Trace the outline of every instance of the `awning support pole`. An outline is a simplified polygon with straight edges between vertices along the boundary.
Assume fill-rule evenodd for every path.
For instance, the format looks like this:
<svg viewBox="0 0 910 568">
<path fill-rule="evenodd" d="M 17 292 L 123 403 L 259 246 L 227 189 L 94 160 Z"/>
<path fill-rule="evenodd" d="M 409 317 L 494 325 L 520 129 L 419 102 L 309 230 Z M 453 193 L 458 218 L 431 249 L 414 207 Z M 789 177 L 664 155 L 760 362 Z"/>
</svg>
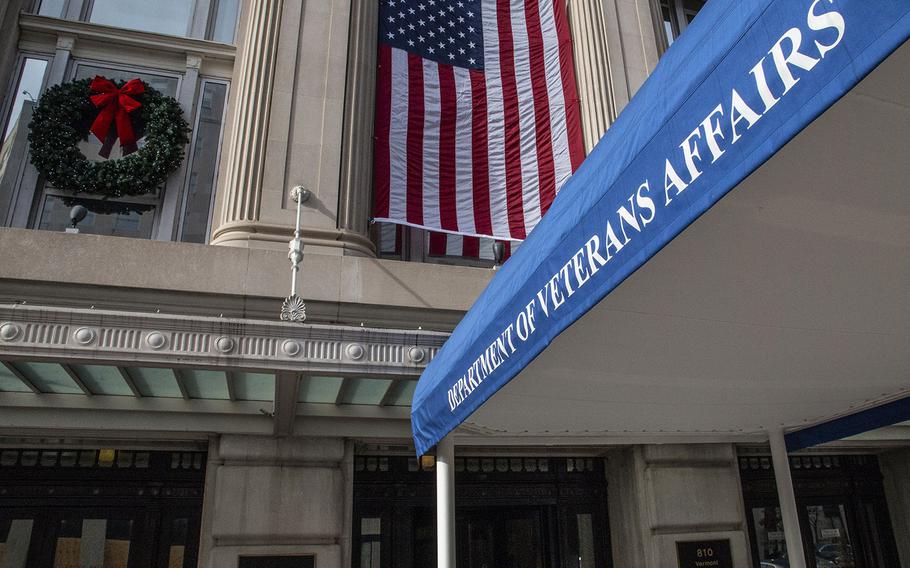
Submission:
<svg viewBox="0 0 910 568">
<path fill-rule="evenodd" d="M 789 563 L 790 568 L 806 568 L 804 548 L 799 523 L 798 513 L 784 434 L 782 429 L 769 431 L 769 439 L 783 525 Z"/>
<path fill-rule="evenodd" d="M 437 498 L 437 548 L 438 568 L 455 568 L 455 515 L 454 492 L 454 443 L 451 435 L 444 437 L 437 445 L 436 462 Z"/>
</svg>

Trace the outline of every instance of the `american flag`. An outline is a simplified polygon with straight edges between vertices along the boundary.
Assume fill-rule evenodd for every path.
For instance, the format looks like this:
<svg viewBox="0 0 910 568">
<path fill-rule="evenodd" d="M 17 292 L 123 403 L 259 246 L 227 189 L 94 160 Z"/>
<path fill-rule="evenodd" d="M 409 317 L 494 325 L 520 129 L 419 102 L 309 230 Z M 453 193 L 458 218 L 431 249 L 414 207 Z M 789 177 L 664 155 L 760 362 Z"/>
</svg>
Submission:
<svg viewBox="0 0 910 568">
<path fill-rule="evenodd" d="M 563 0 L 379 0 L 379 32 L 375 142 L 376 219 L 469 236 L 490 236 L 504 240 L 523 240 L 546 212 L 560 187 L 584 159 L 571 47 Z"/>
<path fill-rule="evenodd" d="M 458 257 L 474 260 L 491 262 L 495 260 L 493 248 L 494 239 L 479 237 L 458 235 L 432 231 L 427 231 L 426 254 L 430 257 Z M 386 223 L 379 223 L 379 253 L 386 256 L 396 256 L 401 255 L 404 248 L 404 232 L 401 225 Z M 500 241 L 504 245 L 502 261 L 507 260 L 519 244 L 508 241 Z"/>
</svg>

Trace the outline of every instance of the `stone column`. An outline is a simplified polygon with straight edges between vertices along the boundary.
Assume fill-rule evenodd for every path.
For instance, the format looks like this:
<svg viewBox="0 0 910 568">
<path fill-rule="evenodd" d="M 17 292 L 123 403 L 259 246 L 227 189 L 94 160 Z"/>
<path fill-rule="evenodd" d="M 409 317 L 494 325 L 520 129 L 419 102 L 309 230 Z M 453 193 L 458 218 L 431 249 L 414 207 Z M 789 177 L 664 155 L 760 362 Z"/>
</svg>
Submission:
<svg viewBox="0 0 910 568">
<path fill-rule="evenodd" d="M 640 446 L 608 454 L 608 503 L 611 522 L 610 526 L 615 566 L 632 566 L 646 568 L 660 568 L 678 565 L 676 543 L 697 540 L 729 540 L 735 567 L 751 566 L 736 451 L 732 444 L 667 444 Z"/>
<path fill-rule="evenodd" d="M 586 148 L 589 152 L 628 103 L 656 65 L 659 57 L 659 38 L 656 31 L 651 0 L 566 0 L 572 34 L 577 84 L 581 101 L 581 117 Z"/>
<path fill-rule="evenodd" d="M 346 85 L 342 156 L 341 184 L 339 198 L 338 227 L 366 235 L 368 231 L 368 221 L 371 216 L 373 177 L 373 133 L 375 100 L 376 54 L 378 27 L 378 4 L 374 2 L 353 1 L 351 8 L 351 30 L 348 48 L 349 56 Z"/>
<path fill-rule="evenodd" d="M 312 192 L 302 210 L 301 237 L 309 254 L 374 256 L 374 248 L 367 235 L 366 214 L 369 208 L 371 177 L 372 84 L 376 30 L 376 3 L 357 0 L 253 0 L 243 3 L 242 35 L 234 75 L 232 102 L 217 197 L 219 214 L 215 220 L 211 242 L 218 245 L 286 250 L 295 226 L 296 208 L 288 193 L 293 186 L 302 185 Z M 358 82 L 346 91 L 347 80 L 353 73 Z M 352 148 L 344 163 L 345 143 Z M 356 117 L 357 109 L 367 111 Z"/>
<path fill-rule="evenodd" d="M 344 547 L 352 528 L 345 520 L 346 493 L 352 489 L 346 485 L 344 468 L 348 467 L 345 441 L 340 438 L 265 437 L 226 435 L 218 439 L 217 460 L 209 459 L 206 483 L 202 544 L 198 567 L 203 568 L 218 568 L 238 565 L 238 556 L 287 555 L 314 555 L 319 568 L 347 568 L 350 564 L 344 564 Z"/>
<path fill-rule="evenodd" d="M 582 127 L 586 153 L 590 152 L 606 131 L 615 118 L 610 72 L 610 59 L 602 4 L 602 0 L 569 0 L 567 7 L 574 51 L 575 71 L 580 104 Z"/>
<path fill-rule="evenodd" d="M 247 17 L 247 32 L 244 36 L 243 53 L 239 66 L 236 70 L 234 87 L 236 94 L 229 149 L 227 155 L 226 178 L 222 188 L 224 194 L 222 204 L 221 225 L 237 221 L 254 221 L 259 219 L 268 124 L 270 113 L 281 15 L 283 0 L 251 0 Z"/>
</svg>

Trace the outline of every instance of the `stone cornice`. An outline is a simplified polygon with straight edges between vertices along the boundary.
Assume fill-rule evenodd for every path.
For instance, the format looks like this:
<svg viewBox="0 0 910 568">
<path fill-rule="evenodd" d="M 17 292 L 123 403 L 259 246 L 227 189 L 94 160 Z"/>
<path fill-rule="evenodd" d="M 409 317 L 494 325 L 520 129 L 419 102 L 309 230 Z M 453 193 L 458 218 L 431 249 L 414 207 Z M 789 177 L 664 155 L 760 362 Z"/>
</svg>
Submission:
<svg viewBox="0 0 910 568">
<path fill-rule="evenodd" d="M 160 364 L 216 368 L 321 373 L 363 376 L 372 375 L 416 378 L 442 345 L 449 334 L 417 330 L 407 331 L 326 325 L 295 324 L 278 321 L 135 313 L 105 310 L 91 310 L 6 304 L 0 306 L 0 358 L 90 361 L 122 365 Z"/>
<path fill-rule="evenodd" d="M 236 48 L 231 45 L 206 40 L 160 34 L 135 30 L 130 30 L 98 24 L 23 13 L 19 18 L 20 28 L 24 31 L 48 34 L 73 36 L 78 39 L 86 39 L 109 44 L 145 48 L 160 51 L 179 53 L 193 53 L 208 58 L 231 60 L 235 58 Z"/>
</svg>

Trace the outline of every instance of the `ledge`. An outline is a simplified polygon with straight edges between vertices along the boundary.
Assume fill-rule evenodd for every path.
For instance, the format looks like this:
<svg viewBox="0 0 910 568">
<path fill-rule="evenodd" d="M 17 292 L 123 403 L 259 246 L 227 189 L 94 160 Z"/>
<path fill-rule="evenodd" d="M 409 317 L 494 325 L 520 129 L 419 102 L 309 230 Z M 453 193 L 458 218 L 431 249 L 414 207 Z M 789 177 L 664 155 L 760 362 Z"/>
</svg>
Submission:
<svg viewBox="0 0 910 568">
<path fill-rule="evenodd" d="M 235 58 L 236 48 L 232 45 L 206 40 L 168 35 L 135 30 L 131 30 L 99 24 L 23 13 L 19 18 L 20 28 L 25 31 L 57 35 L 62 34 L 72 35 L 80 39 L 88 39 L 110 45 L 119 45 L 146 48 L 161 52 L 186 53 L 196 53 L 208 58 L 231 60 Z"/>
<path fill-rule="evenodd" d="M 161 310 L 176 313 L 270 319 L 279 313 L 282 300 L 289 294 L 290 266 L 285 251 L 155 241 L 20 229 L 0 229 L 0 301 L 114 309 L 132 312 Z M 300 271 L 299 293 L 307 303 L 309 321 L 411 329 L 415 328 L 450 330 L 478 297 L 494 273 L 489 269 L 404 262 L 363 257 L 306 253 Z"/>
<path fill-rule="evenodd" d="M 180 364 L 216 368 L 246 369 L 417 378 L 447 338 L 446 334 L 423 331 L 403 331 L 220 318 L 211 318 L 59 308 L 46 308 L 18 305 L 0 305 L 0 354 L 3 358 L 84 361 L 110 361 L 116 364 L 173 365 L 178 359 Z"/>
</svg>

